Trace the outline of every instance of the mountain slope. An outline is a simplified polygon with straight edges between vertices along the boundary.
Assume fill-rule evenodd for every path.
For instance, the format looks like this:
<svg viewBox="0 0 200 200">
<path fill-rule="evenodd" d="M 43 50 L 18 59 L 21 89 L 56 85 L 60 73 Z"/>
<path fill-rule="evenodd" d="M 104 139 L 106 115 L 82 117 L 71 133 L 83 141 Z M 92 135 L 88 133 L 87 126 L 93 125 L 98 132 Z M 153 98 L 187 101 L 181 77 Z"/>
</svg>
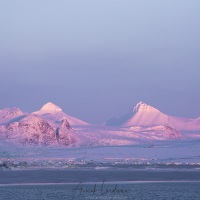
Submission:
<svg viewBox="0 0 200 200">
<path fill-rule="evenodd" d="M 6 125 L 2 126 L 1 127 L 0 131 L 0 135 L 2 139 L 15 141 L 25 145 L 29 144 L 30 145 L 43 145 L 41 146 L 55 145 L 57 144 L 67 146 L 74 146 L 76 141 L 76 139 L 73 135 L 69 124 L 66 120 L 59 121 L 56 126 L 52 126 L 48 121 L 33 115 L 28 115 L 22 119 L 18 121 L 12 122 Z"/>
<path fill-rule="evenodd" d="M 200 131 L 200 121 L 197 119 L 199 118 L 195 119 L 184 118 L 176 117 L 171 117 L 170 115 L 169 119 L 169 123 L 173 125 L 180 130 L 193 131 Z"/>
<path fill-rule="evenodd" d="M 51 103 L 48 103 L 43 106 L 41 110 L 35 113 L 31 114 L 26 113 L 22 112 L 19 108 L 7 108 L 0 111 L 0 139 L 5 140 L 17 142 L 25 145 L 29 144 L 34 145 L 40 145 L 44 146 L 53 145 L 74 146 L 77 141 L 77 139 L 74 135 L 69 122 L 68 118 L 73 124 L 80 125 L 86 124 L 80 120 L 74 118 L 63 113 L 61 108 Z"/>
<path fill-rule="evenodd" d="M 79 141 L 79 145 L 81 146 L 85 146 L 89 147 L 94 146 L 118 146 L 127 145 L 140 144 L 144 143 L 148 141 L 169 140 L 178 140 L 182 138 L 183 138 L 183 136 L 180 131 L 175 128 L 175 127 L 168 125 L 159 125 L 155 126 L 143 127 L 138 126 L 134 126 L 126 128 L 115 127 L 95 126 L 88 126 L 75 128 L 75 132 L 74 134 L 80 139 Z"/>
<path fill-rule="evenodd" d="M 162 113 L 158 110 L 157 109 L 142 102 L 139 102 L 134 108 L 132 111 L 125 115 L 121 117 L 112 119 L 107 122 L 106 125 L 113 126 L 113 125 L 125 127 L 134 126 L 153 126 L 163 124 L 168 124 L 168 116 Z"/>
<path fill-rule="evenodd" d="M 42 118 L 43 119 L 50 121 L 55 124 L 56 121 L 60 121 L 64 119 L 66 119 L 69 123 L 69 124 L 73 126 L 82 125 L 88 125 L 88 123 L 81 120 L 68 115 L 63 112 L 61 108 L 50 102 L 49 102 L 43 106 L 40 110 L 32 113 L 33 114 Z"/>
<path fill-rule="evenodd" d="M 23 118 L 27 113 L 26 113 L 22 111 L 18 108 L 14 108 L 16 107 L 12 108 L 6 108 L 2 110 L 0 110 L 0 124 L 5 124 L 12 121 L 19 120 L 19 118 Z"/>
<path fill-rule="evenodd" d="M 134 107 L 133 111 L 132 111 L 125 115 L 121 117 L 112 119 L 107 121 L 106 125 L 109 126 L 129 127 L 132 126 L 149 126 L 164 125 L 169 124 L 180 130 L 191 130 L 195 131 L 200 130 L 200 122 L 197 117 L 197 119 L 193 119 L 181 118 L 169 116 L 161 112 L 155 108 L 146 104 L 142 102 L 140 102 Z"/>
</svg>

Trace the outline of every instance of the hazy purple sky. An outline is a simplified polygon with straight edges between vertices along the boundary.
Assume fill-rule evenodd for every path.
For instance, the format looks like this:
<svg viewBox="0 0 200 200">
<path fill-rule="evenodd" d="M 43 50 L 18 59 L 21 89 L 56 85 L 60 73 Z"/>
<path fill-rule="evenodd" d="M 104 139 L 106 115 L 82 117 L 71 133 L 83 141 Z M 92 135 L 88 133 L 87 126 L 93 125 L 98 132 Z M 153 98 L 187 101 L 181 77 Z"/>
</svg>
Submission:
<svg viewBox="0 0 200 200">
<path fill-rule="evenodd" d="M 49 0 L 1 0 L 0 5 L 0 109 L 15 106 L 29 112 L 37 110 L 46 102 L 51 101 L 63 108 L 66 113 L 92 123 L 100 123 L 112 117 L 126 113 L 140 100 L 153 106 L 170 115 L 189 117 L 195 117 L 200 116 L 200 6 L 200 0 L 168 0 L 164 1 L 158 0 Z"/>
</svg>

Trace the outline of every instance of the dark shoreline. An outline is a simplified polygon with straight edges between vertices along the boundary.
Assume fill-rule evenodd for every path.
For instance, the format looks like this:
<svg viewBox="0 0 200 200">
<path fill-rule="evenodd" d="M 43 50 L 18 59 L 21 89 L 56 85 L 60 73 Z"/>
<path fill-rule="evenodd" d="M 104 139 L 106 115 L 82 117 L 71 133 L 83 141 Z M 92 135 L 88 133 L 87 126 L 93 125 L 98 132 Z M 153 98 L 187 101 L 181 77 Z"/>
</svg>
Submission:
<svg viewBox="0 0 200 200">
<path fill-rule="evenodd" d="M 171 171 L 165 170 L 166 171 L 160 170 L 143 170 L 121 169 L 103 169 L 98 170 L 92 169 L 72 169 L 56 170 L 50 169 L 52 170 L 41 170 L 7 171 L 0 171 L 0 184 L 12 184 L 45 183 L 66 183 L 89 182 L 101 182 L 103 181 L 108 182 L 143 181 L 200 181 L 200 171 L 188 171 L 180 170 L 182 171 L 175 170 Z"/>
</svg>

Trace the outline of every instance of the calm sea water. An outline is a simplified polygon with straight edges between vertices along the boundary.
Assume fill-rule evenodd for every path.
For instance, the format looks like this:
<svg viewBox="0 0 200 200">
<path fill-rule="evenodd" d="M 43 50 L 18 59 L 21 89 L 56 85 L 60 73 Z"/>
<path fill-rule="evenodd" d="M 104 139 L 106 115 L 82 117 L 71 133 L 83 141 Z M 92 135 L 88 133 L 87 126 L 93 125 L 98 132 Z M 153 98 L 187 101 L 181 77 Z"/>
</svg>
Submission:
<svg viewBox="0 0 200 200">
<path fill-rule="evenodd" d="M 130 200 L 134 199 L 137 200 L 155 200 L 159 199 L 164 200 L 195 200 L 200 199 L 200 182 L 149 182 L 117 183 L 109 183 L 104 182 L 100 183 L 92 183 L 88 184 L 84 183 L 64 184 L 54 184 L 32 185 L 14 185 L 0 186 L 0 200 L 71 200 L 108 200 Z"/>
</svg>

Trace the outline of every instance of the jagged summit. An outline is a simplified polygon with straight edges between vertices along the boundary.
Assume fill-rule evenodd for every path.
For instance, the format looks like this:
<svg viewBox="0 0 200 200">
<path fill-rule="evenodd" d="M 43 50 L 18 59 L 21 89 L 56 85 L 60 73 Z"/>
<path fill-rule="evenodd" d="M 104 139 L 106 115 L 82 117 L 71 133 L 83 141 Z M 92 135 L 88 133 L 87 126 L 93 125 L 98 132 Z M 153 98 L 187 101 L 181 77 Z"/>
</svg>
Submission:
<svg viewBox="0 0 200 200">
<path fill-rule="evenodd" d="M 62 109 L 56 105 L 50 102 L 46 103 L 40 110 L 43 111 L 52 112 L 50 113 L 62 112 Z"/>
<path fill-rule="evenodd" d="M 133 109 L 134 114 L 136 112 L 143 111 L 147 112 L 145 111 L 150 112 L 158 112 L 160 111 L 155 108 L 141 101 L 140 102 L 136 104 L 136 105 Z"/>
</svg>

